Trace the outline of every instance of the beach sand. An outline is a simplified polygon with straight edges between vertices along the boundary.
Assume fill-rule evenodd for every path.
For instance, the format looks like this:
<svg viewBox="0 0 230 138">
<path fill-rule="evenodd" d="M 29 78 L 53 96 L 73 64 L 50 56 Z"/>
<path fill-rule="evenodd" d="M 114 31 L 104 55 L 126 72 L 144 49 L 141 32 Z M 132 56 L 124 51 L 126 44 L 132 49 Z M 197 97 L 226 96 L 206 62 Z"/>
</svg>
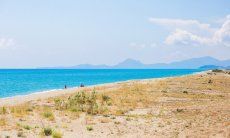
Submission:
<svg viewBox="0 0 230 138">
<path fill-rule="evenodd" d="M 137 80 L 100 85 L 81 88 L 73 88 L 64 90 L 50 91 L 46 92 L 0 99 L 0 137 L 5 138 L 6 136 L 15 137 L 45 137 L 45 135 L 56 137 L 68 137 L 72 138 L 77 137 L 226 137 L 230 137 L 230 73 L 226 71 L 216 72 L 209 71 L 196 74 L 178 77 L 157 79 Z M 47 131 L 52 131 L 52 134 L 48 134 Z M 83 94 L 78 92 L 84 92 Z"/>
</svg>

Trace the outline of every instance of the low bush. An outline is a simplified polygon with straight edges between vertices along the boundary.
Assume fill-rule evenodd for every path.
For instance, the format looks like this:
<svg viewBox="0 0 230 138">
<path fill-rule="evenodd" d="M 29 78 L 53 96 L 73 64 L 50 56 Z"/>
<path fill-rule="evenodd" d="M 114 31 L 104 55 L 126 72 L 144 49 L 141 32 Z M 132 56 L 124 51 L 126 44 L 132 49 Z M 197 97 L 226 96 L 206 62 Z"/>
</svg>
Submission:
<svg viewBox="0 0 230 138">
<path fill-rule="evenodd" d="M 45 128 L 43 128 L 42 133 L 43 135 L 48 136 L 52 135 L 53 131 L 51 128 L 47 127 Z"/>
<path fill-rule="evenodd" d="M 30 130 L 32 128 L 28 125 L 24 125 L 23 128 L 27 130 Z"/>
<path fill-rule="evenodd" d="M 54 114 L 50 111 L 46 111 L 44 112 L 43 113 L 43 117 L 48 118 L 50 120 L 54 120 L 55 119 Z"/>
<path fill-rule="evenodd" d="M 92 131 L 93 129 L 93 127 L 92 126 L 88 126 L 85 128 L 89 131 Z"/>
<path fill-rule="evenodd" d="M 87 112 L 89 114 L 94 114 L 98 113 L 98 107 L 96 91 L 94 89 L 93 92 L 89 93 L 85 93 L 84 91 L 76 93 L 76 95 L 72 96 L 71 96 L 66 100 L 55 99 L 55 103 L 56 109 L 69 110 L 73 112 Z M 107 100 L 108 98 L 109 97 L 104 98 Z"/>
<path fill-rule="evenodd" d="M 222 72 L 224 71 L 219 69 L 216 69 L 212 70 L 212 72 Z"/>
<path fill-rule="evenodd" d="M 0 110 L 0 114 L 6 114 L 7 112 L 7 111 L 6 107 L 1 107 Z"/>
<path fill-rule="evenodd" d="M 63 136 L 63 134 L 61 132 L 57 131 L 53 131 L 52 136 L 52 138 L 62 138 Z"/>
</svg>

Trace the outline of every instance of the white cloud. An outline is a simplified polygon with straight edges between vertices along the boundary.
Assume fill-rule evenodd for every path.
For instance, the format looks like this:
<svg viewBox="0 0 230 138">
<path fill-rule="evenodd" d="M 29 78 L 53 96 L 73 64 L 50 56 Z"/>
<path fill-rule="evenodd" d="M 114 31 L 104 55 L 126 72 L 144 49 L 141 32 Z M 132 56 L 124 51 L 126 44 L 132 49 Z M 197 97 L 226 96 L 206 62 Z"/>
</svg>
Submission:
<svg viewBox="0 0 230 138">
<path fill-rule="evenodd" d="M 165 40 L 165 43 L 169 45 L 177 44 L 188 45 L 219 45 L 230 46 L 230 15 L 227 15 L 223 24 L 220 28 L 213 28 L 208 24 L 200 23 L 200 22 L 196 20 L 192 20 L 172 19 L 164 19 L 152 18 L 149 20 L 153 23 L 161 25 L 168 27 L 168 26 L 172 28 L 173 30 L 170 34 Z M 199 33 L 201 32 L 207 32 L 205 33 Z"/>
<path fill-rule="evenodd" d="M 217 42 L 218 43 L 223 44 L 227 46 L 230 46 L 230 17 L 227 18 L 227 19 L 219 30 L 215 32 L 214 36 L 213 37 L 213 41 Z"/>
<path fill-rule="evenodd" d="M 175 31 L 166 38 L 165 43 L 169 45 L 176 44 L 191 45 L 191 44 L 193 45 L 197 45 L 204 44 L 204 45 L 208 44 L 208 45 L 212 44 L 212 40 L 208 38 L 203 37 L 196 35 L 184 30 L 176 29 Z"/>
<path fill-rule="evenodd" d="M 215 29 L 210 28 L 210 24 L 208 24 L 202 23 L 196 20 L 190 20 L 176 19 L 160 18 L 151 18 L 149 19 L 151 23 L 157 24 L 165 27 L 172 28 L 177 28 L 189 30 L 199 29 L 207 31 L 211 31 L 210 32 L 214 30 Z"/>
<path fill-rule="evenodd" d="M 11 38 L 0 37 L 0 49 L 6 49 L 11 47 L 15 45 L 15 43 L 13 39 Z"/>
</svg>

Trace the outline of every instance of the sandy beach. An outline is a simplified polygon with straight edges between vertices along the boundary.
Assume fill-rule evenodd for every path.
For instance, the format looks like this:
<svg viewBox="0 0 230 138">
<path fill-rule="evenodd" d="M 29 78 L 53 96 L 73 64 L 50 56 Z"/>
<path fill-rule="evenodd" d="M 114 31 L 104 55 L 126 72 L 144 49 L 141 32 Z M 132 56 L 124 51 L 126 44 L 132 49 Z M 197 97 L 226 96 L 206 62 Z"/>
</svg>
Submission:
<svg viewBox="0 0 230 138">
<path fill-rule="evenodd" d="M 120 84 L 136 82 L 141 81 L 141 82 L 148 81 L 156 81 L 168 79 L 174 77 L 166 77 L 162 78 L 147 79 L 137 80 L 131 80 L 118 82 L 102 84 L 88 86 L 86 87 L 76 87 L 65 89 L 61 89 L 44 91 L 32 93 L 31 94 L 14 96 L 12 97 L 0 98 L 0 107 L 3 106 L 11 106 L 25 103 L 26 102 L 37 100 L 47 99 L 48 98 L 52 97 L 63 96 L 67 94 L 72 94 L 77 92 L 75 91 L 83 91 L 89 89 L 93 89 L 96 87 L 103 87 L 107 89 L 110 88 L 115 88 L 119 86 Z M 199 73 L 194 73 L 193 75 L 203 74 L 206 72 L 197 72 Z M 188 75 L 184 75 L 182 76 L 186 76 Z"/>
<path fill-rule="evenodd" d="M 0 99 L 0 137 L 57 137 L 143 137 L 223 137 L 230 138 L 230 75 L 229 71 L 220 71 L 216 72 L 208 71 L 200 73 L 178 77 L 156 79 L 136 80 L 114 83 L 93 86 L 81 88 L 72 88 L 64 90 L 50 91 L 46 92 Z"/>
<path fill-rule="evenodd" d="M 48 98 L 53 97 L 64 96 L 70 94 L 76 93 L 76 91 L 82 91 L 90 89 L 93 89 L 98 87 L 102 87 L 107 89 L 110 88 L 116 88 L 119 84 L 123 83 L 127 83 L 134 82 L 137 80 L 131 80 L 127 81 L 111 83 L 101 84 L 84 87 L 75 87 L 66 89 L 62 89 L 46 91 L 37 92 L 26 95 L 22 95 L 10 97 L 4 98 L 0 98 L 0 106 L 12 106 L 25 103 L 26 102 L 37 100 L 47 99 Z M 167 79 L 165 78 L 157 78 L 153 80 L 156 80 L 163 79 Z M 148 80 L 147 78 L 146 80 Z M 150 79 L 152 80 L 154 79 Z"/>
</svg>

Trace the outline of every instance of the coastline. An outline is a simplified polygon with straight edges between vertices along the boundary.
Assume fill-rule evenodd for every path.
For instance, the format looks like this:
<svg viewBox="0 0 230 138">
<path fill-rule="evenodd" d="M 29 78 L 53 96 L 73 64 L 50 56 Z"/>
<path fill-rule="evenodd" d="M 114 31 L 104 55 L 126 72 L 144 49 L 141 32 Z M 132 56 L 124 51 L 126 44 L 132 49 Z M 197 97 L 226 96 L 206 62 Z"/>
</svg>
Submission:
<svg viewBox="0 0 230 138">
<path fill-rule="evenodd" d="M 12 106 L 25 103 L 30 101 L 46 99 L 48 98 L 61 96 L 63 95 L 76 93 L 74 92 L 79 91 L 86 89 L 92 89 L 98 87 L 115 87 L 119 84 L 129 83 L 143 81 L 141 82 L 148 81 L 152 81 L 163 80 L 171 78 L 175 78 L 189 76 L 194 75 L 203 74 L 210 71 L 211 70 L 207 70 L 207 71 L 196 72 L 189 74 L 172 76 L 168 77 L 153 78 L 143 79 L 134 79 L 123 81 L 119 81 L 115 82 L 98 84 L 94 85 L 90 85 L 85 87 L 77 87 L 77 86 L 66 89 L 55 89 L 43 91 L 34 92 L 27 94 L 23 95 L 19 95 L 8 97 L 6 97 L 0 98 L 0 106 Z"/>
</svg>

